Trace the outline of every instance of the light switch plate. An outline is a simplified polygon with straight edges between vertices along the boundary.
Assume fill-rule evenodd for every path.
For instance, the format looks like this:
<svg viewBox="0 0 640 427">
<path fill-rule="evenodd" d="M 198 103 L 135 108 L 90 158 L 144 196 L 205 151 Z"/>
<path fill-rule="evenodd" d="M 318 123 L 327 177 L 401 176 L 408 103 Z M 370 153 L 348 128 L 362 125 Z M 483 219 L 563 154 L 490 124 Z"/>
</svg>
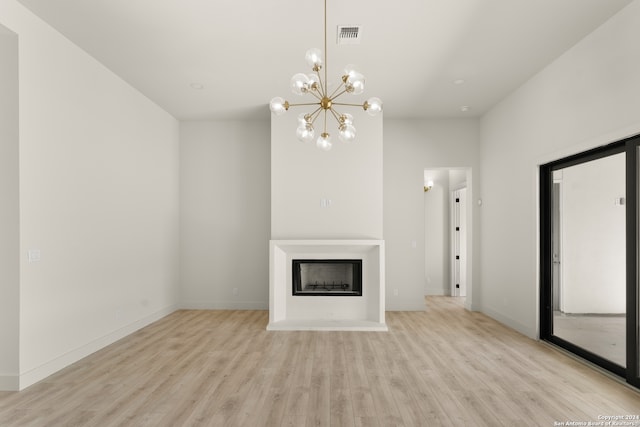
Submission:
<svg viewBox="0 0 640 427">
<path fill-rule="evenodd" d="M 29 263 L 40 262 L 41 260 L 41 251 L 37 249 L 31 249 L 33 250 L 28 250 L 28 261 Z"/>
</svg>

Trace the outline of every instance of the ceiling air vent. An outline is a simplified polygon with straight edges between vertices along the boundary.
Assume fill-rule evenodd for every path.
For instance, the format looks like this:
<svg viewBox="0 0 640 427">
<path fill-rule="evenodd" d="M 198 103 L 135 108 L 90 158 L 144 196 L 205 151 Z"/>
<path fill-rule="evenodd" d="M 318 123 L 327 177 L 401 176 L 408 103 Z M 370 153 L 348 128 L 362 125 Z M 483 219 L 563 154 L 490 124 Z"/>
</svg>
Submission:
<svg viewBox="0 0 640 427">
<path fill-rule="evenodd" d="M 358 25 L 342 25 L 337 27 L 337 44 L 359 44 L 361 39 L 362 27 Z"/>
</svg>

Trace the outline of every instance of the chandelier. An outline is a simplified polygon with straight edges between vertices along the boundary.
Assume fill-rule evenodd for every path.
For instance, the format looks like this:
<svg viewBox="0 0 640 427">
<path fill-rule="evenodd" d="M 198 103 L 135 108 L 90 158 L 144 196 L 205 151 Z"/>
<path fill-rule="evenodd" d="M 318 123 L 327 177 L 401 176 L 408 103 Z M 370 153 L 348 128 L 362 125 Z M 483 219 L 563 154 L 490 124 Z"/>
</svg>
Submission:
<svg viewBox="0 0 640 427">
<path fill-rule="evenodd" d="M 270 109 L 276 115 L 283 115 L 290 107 L 305 106 L 316 107 L 310 112 L 298 115 L 298 127 L 296 131 L 297 138 L 303 142 L 313 142 L 316 135 L 315 125 L 318 118 L 322 115 L 323 129 L 316 141 L 317 147 L 325 151 L 330 150 L 332 146 L 331 137 L 327 130 L 327 117 L 331 116 L 336 120 L 337 124 L 339 139 L 344 142 L 352 142 L 356 136 L 356 130 L 353 124 L 353 115 L 339 112 L 340 107 L 362 107 L 369 115 L 374 116 L 382 110 L 382 102 L 379 98 L 373 97 L 361 104 L 353 103 L 344 103 L 335 101 L 343 94 L 360 95 L 364 90 L 365 77 L 350 65 L 346 66 L 338 87 L 333 92 L 329 93 L 327 81 L 327 59 L 324 64 L 324 80 L 321 74 L 323 67 L 322 52 L 315 47 L 306 52 L 305 59 L 314 72 L 310 74 L 298 73 L 291 78 L 291 88 L 294 94 L 302 96 L 307 95 L 315 98 L 314 102 L 300 103 L 291 103 L 280 97 L 273 98 L 270 103 Z M 325 0 L 324 5 L 324 51 L 327 52 L 327 9 Z"/>
</svg>

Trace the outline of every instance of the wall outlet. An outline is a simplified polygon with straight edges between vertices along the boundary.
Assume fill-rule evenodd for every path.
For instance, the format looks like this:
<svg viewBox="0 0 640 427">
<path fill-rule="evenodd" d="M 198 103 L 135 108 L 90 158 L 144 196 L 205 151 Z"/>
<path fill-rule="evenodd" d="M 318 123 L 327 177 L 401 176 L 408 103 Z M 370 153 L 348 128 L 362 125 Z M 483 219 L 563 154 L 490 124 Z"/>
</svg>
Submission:
<svg viewBox="0 0 640 427">
<path fill-rule="evenodd" d="M 397 288 L 396 287 L 393 291 L 393 295 L 396 296 L 400 295 L 399 294 L 399 292 Z"/>
<path fill-rule="evenodd" d="M 235 296 L 239 295 L 239 289 L 236 287 L 234 287 L 232 291 L 233 295 Z"/>
</svg>

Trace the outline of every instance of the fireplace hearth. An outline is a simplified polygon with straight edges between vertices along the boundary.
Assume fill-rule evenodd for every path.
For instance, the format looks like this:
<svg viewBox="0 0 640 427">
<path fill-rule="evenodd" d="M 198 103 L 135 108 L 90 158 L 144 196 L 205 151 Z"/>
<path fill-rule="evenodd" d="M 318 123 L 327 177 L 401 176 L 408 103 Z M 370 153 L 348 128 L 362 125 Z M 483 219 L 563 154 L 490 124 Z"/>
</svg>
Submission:
<svg viewBox="0 0 640 427">
<path fill-rule="evenodd" d="M 292 295 L 297 296 L 362 296 L 362 259 L 292 259 Z"/>
</svg>

